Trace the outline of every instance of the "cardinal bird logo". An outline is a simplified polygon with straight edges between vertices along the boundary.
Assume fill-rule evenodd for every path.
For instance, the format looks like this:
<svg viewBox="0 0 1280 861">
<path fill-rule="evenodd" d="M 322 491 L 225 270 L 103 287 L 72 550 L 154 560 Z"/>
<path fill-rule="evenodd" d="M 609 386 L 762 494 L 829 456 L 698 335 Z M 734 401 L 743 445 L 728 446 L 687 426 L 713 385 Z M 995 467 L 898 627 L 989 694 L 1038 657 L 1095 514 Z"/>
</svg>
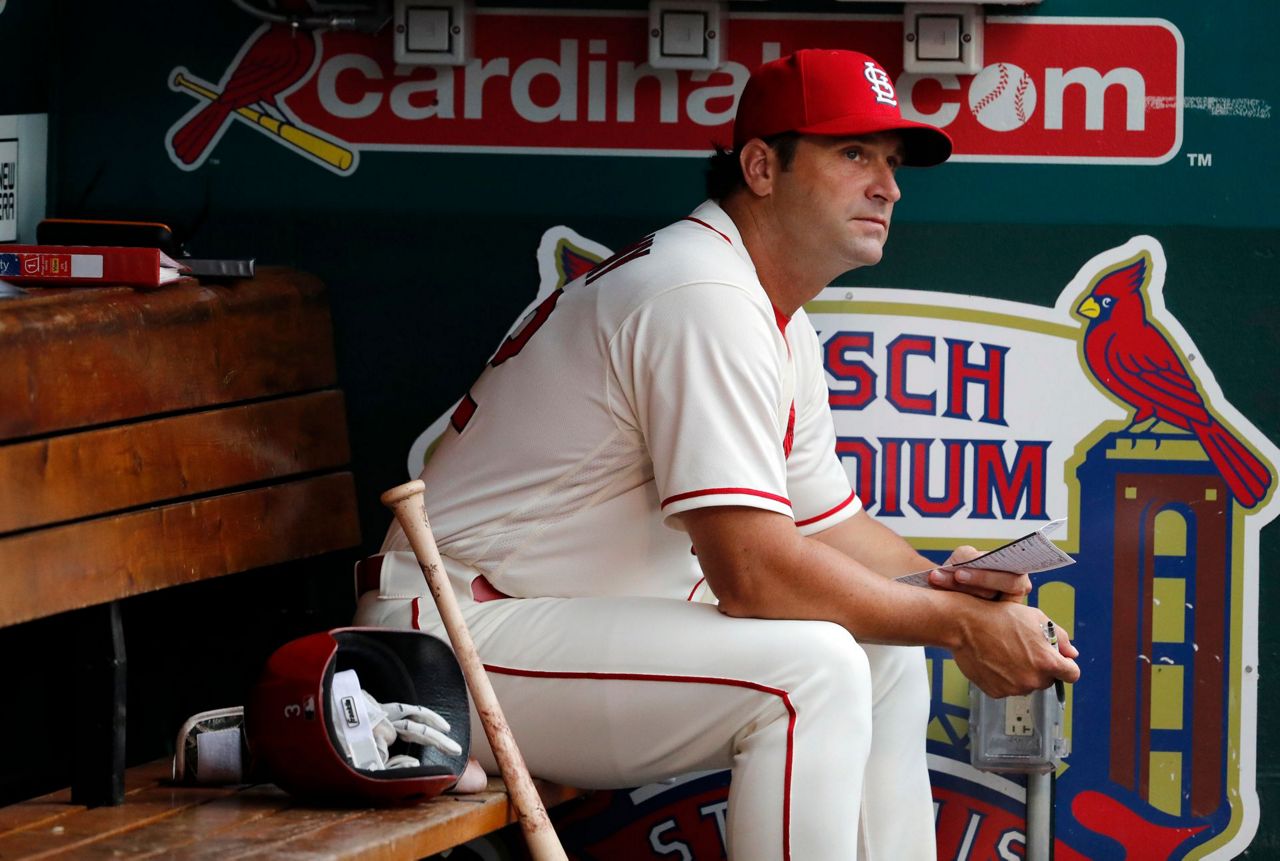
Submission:
<svg viewBox="0 0 1280 861">
<path fill-rule="evenodd" d="M 1249 510 L 1262 502 L 1273 480 L 1270 470 L 1212 413 L 1180 355 L 1163 332 L 1150 321 L 1144 291 L 1151 279 L 1151 255 L 1144 253 L 1110 268 L 1098 276 L 1074 311 L 1088 321 L 1083 341 L 1085 362 L 1098 383 L 1115 399 L 1135 410 L 1125 433 L 1139 435 L 1150 431 L 1160 422 L 1195 435 L 1239 504 Z"/>
<path fill-rule="evenodd" d="M 320 55 L 319 34 L 283 24 L 267 24 L 259 28 L 245 43 L 224 74 L 219 87 L 198 79 L 184 68 L 175 69 L 170 80 L 171 89 L 198 97 L 202 102 L 171 128 L 165 140 L 173 161 L 184 170 L 193 170 L 203 163 L 234 117 L 238 118 L 341 174 L 354 170 L 354 155 L 349 148 L 303 128 L 287 112 L 281 100 L 309 77 Z M 284 13 L 301 14 L 310 10 L 306 0 L 279 0 L 278 6 Z"/>
</svg>

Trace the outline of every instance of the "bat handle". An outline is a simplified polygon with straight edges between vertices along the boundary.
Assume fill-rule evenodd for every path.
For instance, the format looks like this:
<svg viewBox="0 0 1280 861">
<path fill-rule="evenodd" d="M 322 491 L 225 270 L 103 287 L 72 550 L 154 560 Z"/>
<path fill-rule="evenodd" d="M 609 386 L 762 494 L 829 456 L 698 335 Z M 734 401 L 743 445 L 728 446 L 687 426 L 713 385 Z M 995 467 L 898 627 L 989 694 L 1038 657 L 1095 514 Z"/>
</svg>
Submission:
<svg viewBox="0 0 1280 861">
<path fill-rule="evenodd" d="M 405 533 L 421 568 L 473 697 L 481 721 L 516 810 L 533 861 L 568 861 L 493 690 L 452 590 L 431 531 L 423 500 L 425 485 L 420 479 L 389 489 L 381 497 L 382 503 L 392 510 Z"/>
</svg>

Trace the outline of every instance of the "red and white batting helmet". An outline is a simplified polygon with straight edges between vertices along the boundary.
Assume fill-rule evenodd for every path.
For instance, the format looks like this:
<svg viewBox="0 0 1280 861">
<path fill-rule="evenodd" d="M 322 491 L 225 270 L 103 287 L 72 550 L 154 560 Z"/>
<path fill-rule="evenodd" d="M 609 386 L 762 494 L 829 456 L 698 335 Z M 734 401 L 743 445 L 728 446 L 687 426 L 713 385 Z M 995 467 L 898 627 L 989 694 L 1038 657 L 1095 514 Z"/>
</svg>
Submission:
<svg viewBox="0 0 1280 861">
<path fill-rule="evenodd" d="M 341 628 L 296 639 L 279 648 L 269 659 L 244 714 L 249 748 L 274 782 L 293 795 L 321 800 L 401 804 L 434 797 L 454 785 L 466 766 L 470 740 L 469 702 L 464 677 L 449 645 L 430 635 L 417 631 L 362 628 Z M 380 702 L 412 703 L 428 707 L 450 723 L 450 735 L 461 747 L 462 753 L 452 756 L 431 746 L 412 745 L 405 752 L 421 761 L 420 767 L 396 768 L 379 771 L 358 769 L 345 758 L 334 730 L 331 690 L 334 672 L 356 670 L 362 687 Z"/>
</svg>

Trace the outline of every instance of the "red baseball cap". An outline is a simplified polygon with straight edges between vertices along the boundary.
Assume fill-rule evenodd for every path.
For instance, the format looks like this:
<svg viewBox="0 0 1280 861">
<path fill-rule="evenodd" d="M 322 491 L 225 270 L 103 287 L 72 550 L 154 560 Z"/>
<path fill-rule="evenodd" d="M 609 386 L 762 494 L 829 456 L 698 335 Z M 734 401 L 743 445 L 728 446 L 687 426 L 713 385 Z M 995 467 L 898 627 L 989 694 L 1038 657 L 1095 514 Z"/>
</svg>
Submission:
<svg viewBox="0 0 1280 861">
<path fill-rule="evenodd" d="M 828 136 L 849 136 L 891 131 L 901 134 L 906 152 L 905 165 L 930 166 L 944 162 L 952 153 L 952 141 L 946 133 L 931 125 L 902 119 L 892 79 L 876 61 L 865 54 L 844 50 L 804 49 L 760 66 L 752 74 L 742 94 L 734 123 L 734 147 L 737 151 L 750 140 L 787 132 Z"/>
</svg>

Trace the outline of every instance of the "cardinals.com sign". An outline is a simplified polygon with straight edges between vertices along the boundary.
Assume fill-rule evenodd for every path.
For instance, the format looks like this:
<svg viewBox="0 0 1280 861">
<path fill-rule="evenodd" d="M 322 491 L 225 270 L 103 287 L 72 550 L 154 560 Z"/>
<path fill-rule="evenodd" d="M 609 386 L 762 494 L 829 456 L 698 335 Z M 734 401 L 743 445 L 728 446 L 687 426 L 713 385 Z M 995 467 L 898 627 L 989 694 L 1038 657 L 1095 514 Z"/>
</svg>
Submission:
<svg viewBox="0 0 1280 861">
<path fill-rule="evenodd" d="M 285 25 L 263 25 L 229 59 L 224 69 L 174 69 L 167 84 L 194 100 L 165 137 L 171 159 L 182 169 L 198 169 L 226 133 L 247 134 L 250 129 L 341 175 L 355 171 L 362 151 L 444 151 L 704 156 L 714 143 L 729 144 L 736 103 L 752 68 L 786 53 L 806 47 L 855 49 L 880 59 L 894 82 L 893 96 L 905 117 L 934 123 L 952 134 L 958 160 L 1159 164 L 1175 156 L 1181 145 L 1183 50 L 1181 35 L 1171 23 L 1160 19 L 987 18 L 984 32 L 986 65 L 977 75 L 911 74 L 902 72 L 902 18 L 894 16 L 739 14 L 730 16 L 724 33 L 727 61 L 715 72 L 659 70 L 647 65 L 647 18 L 644 12 L 584 13 L 479 9 L 476 18 L 474 58 L 460 67 L 396 66 L 389 36 L 337 32 L 295 33 Z"/>
<path fill-rule="evenodd" d="M 1228 403 L 1186 332 L 1165 307 L 1166 260 L 1158 240 L 1144 235 L 1087 260 L 1051 308 L 940 292 L 830 288 L 805 307 L 821 339 L 840 456 L 866 509 L 939 559 L 960 542 L 989 548 L 1036 529 L 1049 518 L 1068 517 L 1067 535 L 1057 543 L 1079 564 L 1035 576 L 1031 601 L 1069 631 L 1081 652 L 1082 679 L 1068 688 L 1067 725 L 1073 751 L 1057 775 L 1054 854 L 1058 861 L 1232 858 L 1249 844 L 1260 816 L 1254 783 L 1256 725 L 1258 545 L 1259 530 L 1276 516 L 1275 471 L 1280 452 Z M 932 712 L 927 738 L 941 859 L 1014 861 L 1025 857 L 1025 789 L 1021 779 L 976 771 L 968 763 L 968 686 L 948 652 L 930 649 Z M 572 858 L 722 860 L 729 773 L 716 772 L 617 793 L 602 793 L 556 822 Z M 560 226 L 546 232 L 538 252 L 542 285 L 529 310 L 611 254 L 608 249 Z M 447 427 L 447 411 L 414 444 L 407 471 L 419 474 L 429 442 Z"/>
</svg>

